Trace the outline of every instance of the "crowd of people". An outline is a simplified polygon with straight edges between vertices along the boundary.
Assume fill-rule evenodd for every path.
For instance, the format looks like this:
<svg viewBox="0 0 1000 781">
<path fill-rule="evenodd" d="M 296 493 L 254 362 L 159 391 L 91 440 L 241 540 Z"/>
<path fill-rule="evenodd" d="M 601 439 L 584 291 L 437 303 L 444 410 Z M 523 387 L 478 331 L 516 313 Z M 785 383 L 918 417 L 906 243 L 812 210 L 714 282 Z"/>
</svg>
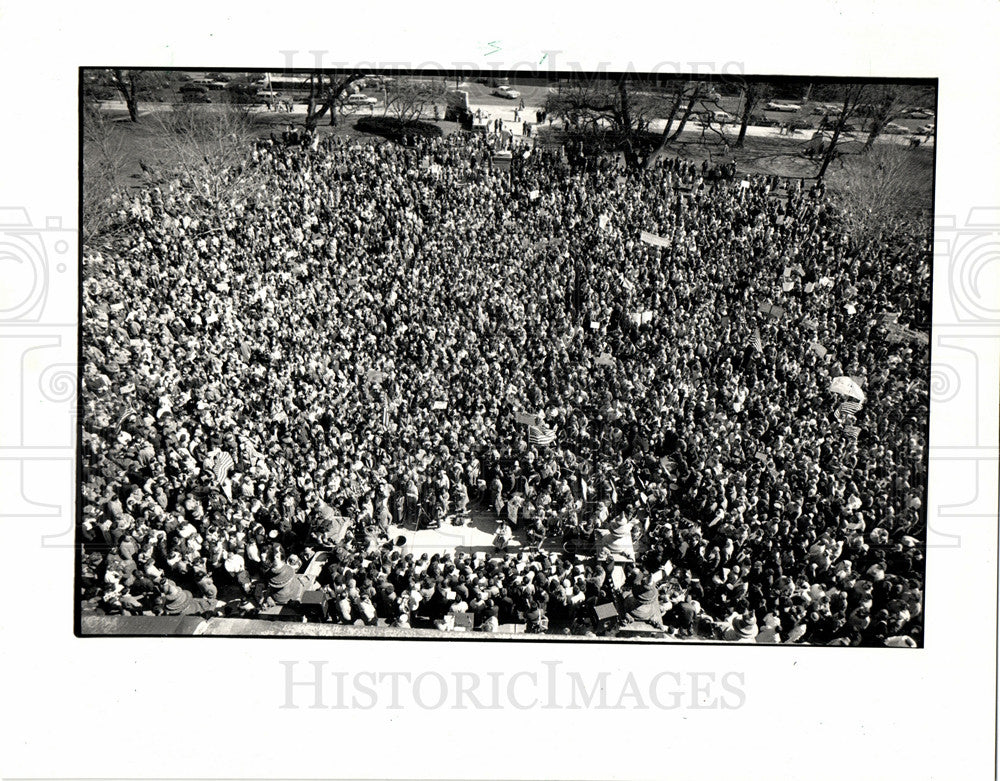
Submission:
<svg viewBox="0 0 1000 781">
<path fill-rule="evenodd" d="M 901 233 L 893 243 L 854 246 L 822 185 L 738 174 L 734 163 L 714 167 L 666 157 L 647 167 L 556 146 L 518 148 L 509 167 L 493 166 L 494 137 L 457 133 L 399 144 L 336 136 L 307 143 L 260 142 L 245 166 L 261 183 L 239 197 L 215 201 L 184 175 L 144 188 L 120 205 L 127 232 L 114 251 L 84 253 L 81 598 L 84 609 L 109 613 L 255 615 L 319 590 L 325 602 L 321 621 L 493 631 L 512 623 L 534 632 L 615 633 L 628 626 L 666 635 L 741 641 L 921 645 L 929 359 L 926 342 L 897 333 L 929 323 L 930 235 Z M 447 522 L 471 510 L 526 531 L 530 545 L 504 550 L 428 555 L 399 546 L 389 527 Z M 863 391 L 863 403 L 830 391 L 836 377 L 850 377 Z M 611 604 L 615 621 L 594 609 Z"/>
</svg>

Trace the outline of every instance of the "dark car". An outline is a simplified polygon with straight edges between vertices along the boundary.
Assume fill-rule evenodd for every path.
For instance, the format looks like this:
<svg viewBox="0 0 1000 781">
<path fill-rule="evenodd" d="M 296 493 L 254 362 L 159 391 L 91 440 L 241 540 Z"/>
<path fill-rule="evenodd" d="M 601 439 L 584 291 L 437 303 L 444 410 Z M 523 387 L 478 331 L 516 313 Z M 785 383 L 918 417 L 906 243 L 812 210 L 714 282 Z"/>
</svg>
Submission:
<svg viewBox="0 0 1000 781">
<path fill-rule="evenodd" d="M 193 103 L 211 103 L 212 101 L 207 88 L 203 86 L 194 84 L 188 84 L 181 87 L 179 91 L 184 102 Z"/>
</svg>

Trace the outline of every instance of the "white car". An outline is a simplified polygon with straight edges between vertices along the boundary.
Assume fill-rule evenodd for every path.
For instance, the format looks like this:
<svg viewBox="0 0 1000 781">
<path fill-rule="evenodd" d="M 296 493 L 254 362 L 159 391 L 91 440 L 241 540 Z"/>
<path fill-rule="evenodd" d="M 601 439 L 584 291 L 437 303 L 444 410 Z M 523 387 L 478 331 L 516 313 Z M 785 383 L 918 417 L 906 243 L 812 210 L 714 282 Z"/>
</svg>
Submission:
<svg viewBox="0 0 1000 781">
<path fill-rule="evenodd" d="M 796 112 L 800 111 L 802 107 L 796 104 L 773 102 L 773 101 L 766 104 L 765 109 L 769 111 L 780 112 Z"/>
<path fill-rule="evenodd" d="M 727 112 L 722 110 L 704 110 L 696 115 L 704 122 L 720 124 L 726 124 L 735 122 L 735 117 Z"/>
<path fill-rule="evenodd" d="M 360 93 L 348 97 L 346 102 L 348 106 L 367 107 L 374 107 L 377 103 L 377 99 Z"/>
<path fill-rule="evenodd" d="M 493 94 L 497 96 L 509 99 L 517 99 L 521 97 L 521 93 L 518 91 L 508 86 L 504 85 L 493 90 Z"/>
<path fill-rule="evenodd" d="M 936 129 L 936 123 L 932 122 L 921 126 L 917 131 L 922 134 L 931 134 L 935 133 Z"/>
<path fill-rule="evenodd" d="M 883 131 L 889 134 L 900 135 L 910 133 L 910 129 L 900 124 L 893 122 L 888 122 Z"/>
</svg>

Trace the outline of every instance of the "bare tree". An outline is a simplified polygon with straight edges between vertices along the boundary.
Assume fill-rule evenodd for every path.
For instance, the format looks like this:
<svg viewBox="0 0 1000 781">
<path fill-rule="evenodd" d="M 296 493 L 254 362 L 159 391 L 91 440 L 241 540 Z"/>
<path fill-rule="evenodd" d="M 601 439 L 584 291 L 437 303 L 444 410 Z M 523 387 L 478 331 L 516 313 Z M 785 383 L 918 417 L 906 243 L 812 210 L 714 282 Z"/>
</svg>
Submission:
<svg viewBox="0 0 1000 781">
<path fill-rule="evenodd" d="M 418 120 L 425 110 L 439 100 L 444 100 L 446 89 L 438 80 L 424 80 L 400 77 L 394 80 L 386 88 L 386 99 L 384 114 L 393 116 L 400 127 L 408 126 Z"/>
<path fill-rule="evenodd" d="M 822 180 L 830 164 L 837 154 L 837 146 L 841 135 L 849 120 L 855 116 L 865 96 L 866 84 L 848 84 L 844 90 L 841 108 L 837 115 L 834 125 L 832 136 L 825 151 L 821 165 L 816 178 Z"/>
<path fill-rule="evenodd" d="M 337 126 L 337 108 L 343 100 L 352 84 L 363 78 L 363 74 L 359 70 L 346 74 L 325 74 L 321 72 L 310 74 L 309 81 L 309 87 L 310 91 L 305 122 L 305 127 L 310 130 L 315 129 L 323 117 L 329 113 L 331 126 Z"/>
<path fill-rule="evenodd" d="M 631 145 L 633 137 L 646 119 L 650 106 L 649 95 L 639 92 L 636 85 L 629 84 L 625 78 L 617 82 L 604 79 L 585 80 L 581 79 L 564 86 L 558 94 L 550 95 L 546 102 L 546 112 L 560 117 L 575 128 L 598 133 L 610 133 L 627 146 Z"/>
<path fill-rule="evenodd" d="M 138 78 L 135 72 L 121 69 L 114 69 L 112 72 L 114 85 L 124 99 L 129 115 L 130 121 L 134 122 L 138 122 L 138 86 L 137 82 Z"/>
<path fill-rule="evenodd" d="M 680 82 L 664 85 L 623 78 L 617 80 L 603 79 L 580 79 L 561 86 L 558 93 L 550 95 L 546 102 L 546 112 L 562 118 L 568 125 L 581 131 L 610 136 L 615 145 L 633 149 L 640 133 L 646 132 L 653 120 L 666 116 L 666 124 L 657 152 L 650 156 L 650 161 L 682 132 L 702 95 L 694 82 Z M 671 129 L 674 119 L 680 117 L 678 128 Z"/>
<path fill-rule="evenodd" d="M 126 165 L 125 139 L 121 128 L 111 121 L 96 107 L 85 109 L 83 125 L 83 242 L 90 244 L 113 228 L 115 223 L 115 202 L 125 189 L 124 177 Z"/>
<path fill-rule="evenodd" d="M 933 92 L 930 88 L 896 84 L 885 84 L 870 86 L 867 106 L 870 124 L 868 136 L 863 149 L 870 150 L 877 139 L 891 122 L 901 117 L 908 111 L 920 105 L 925 105 L 933 100 Z"/>
<path fill-rule="evenodd" d="M 688 122 L 693 115 L 700 99 L 706 96 L 706 86 L 704 82 L 676 82 L 667 88 L 668 109 L 664 128 L 658 148 L 647 158 L 647 167 L 651 166 L 679 136 L 684 130 Z M 679 120 L 676 128 L 672 130 L 675 119 Z"/>
<path fill-rule="evenodd" d="M 217 222 L 230 205 L 250 199 L 259 187 L 259 172 L 251 160 L 253 147 L 256 138 L 255 115 L 239 105 L 225 101 L 216 105 L 180 104 L 167 111 L 157 113 L 161 152 L 166 161 L 161 171 L 149 171 L 165 177 L 181 176 L 202 199 L 209 221 Z"/>
<path fill-rule="evenodd" d="M 754 112 L 761 103 L 769 97 L 770 91 L 770 86 L 764 82 L 748 81 L 742 87 L 740 118 L 740 129 L 734 146 L 738 148 L 743 147 L 747 129 Z"/>
<path fill-rule="evenodd" d="M 874 147 L 865 155 L 855 155 L 829 177 L 829 192 L 840 208 L 842 218 L 855 248 L 869 246 L 890 238 L 902 224 L 913 221 L 930 209 L 932 202 L 929 171 L 932 161 L 927 152 L 899 145 L 881 144 Z"/>
<path fill-rule="evenodd" d="M 173 72 L 149 70 L 135 70 L 117 68 L 108 70 L 105 74 L 110 86 L 118 92 L 126 104 L 130 121 L 139 122 L 139 101 L 152 99 L 157 91 L 171 88 L 176 81 Z"/>
</svg>

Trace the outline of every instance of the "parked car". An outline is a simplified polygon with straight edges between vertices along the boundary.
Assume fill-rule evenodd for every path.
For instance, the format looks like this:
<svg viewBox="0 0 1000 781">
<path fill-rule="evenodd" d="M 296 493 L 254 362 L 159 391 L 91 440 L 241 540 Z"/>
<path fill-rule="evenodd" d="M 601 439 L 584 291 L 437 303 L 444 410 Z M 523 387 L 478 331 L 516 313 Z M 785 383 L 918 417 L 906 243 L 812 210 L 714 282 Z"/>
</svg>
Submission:
<svg viewBox="0 0 1000 781">
<path fill-rule="evenodd" d="M 931 122 L 921 126 L 917 131 L 922 134 L 932 134 L 936 132 L 936 122 Z"/>
<path fill-rule="evenodd" d="M 780 112 L 797 112 L 801 110 L 802 106 L 797 104 L 786 103 L 782 103 L 771 101 L 766 104 L 765 109 L 769 111 Z"/>
<path fill-rule="evenodd" d="M 521 97 L 521 93 L 507 85 L 503 85 L 494 89 L 492 94 L 503 98 L 516 100 Z"/>
<path fill-rule="evenodd" d="M 894 122 L 888 122 L 884 129 L 885 133 L 897 135 L 906 134 L 911 132 L 909 128 Z"/>
<path fill-rule="evenodd" d="M 701 121 L 718 124 L 725 124 L 735 122 L 736 118 L 727 112 L 722 110 L 704 110 L 695 112 L 695 116 Z"/>
<path fill-rule="evenodd" d="M 374 107 L 378 102 L 376 98 L 367 96 L 363 94 L 360 93 L 349 96 L 346 101 L 346 104 L 350 106 L 361 107 Z"/>
<path fill-rule="evenodd" d="M 778 125 L 778 122 L 769 118 L 763 113 L 752 113 L 749 118 L 748 124 L 753 126 L 770 127 L 774 127 Z"/>
<path fill-rule="evenodd" d="M 179 92 L 183 101 L 190 103 L 212 103 L 208 88 L 199 84 L 186 84 L 180 87 Z"/>
</svg>

